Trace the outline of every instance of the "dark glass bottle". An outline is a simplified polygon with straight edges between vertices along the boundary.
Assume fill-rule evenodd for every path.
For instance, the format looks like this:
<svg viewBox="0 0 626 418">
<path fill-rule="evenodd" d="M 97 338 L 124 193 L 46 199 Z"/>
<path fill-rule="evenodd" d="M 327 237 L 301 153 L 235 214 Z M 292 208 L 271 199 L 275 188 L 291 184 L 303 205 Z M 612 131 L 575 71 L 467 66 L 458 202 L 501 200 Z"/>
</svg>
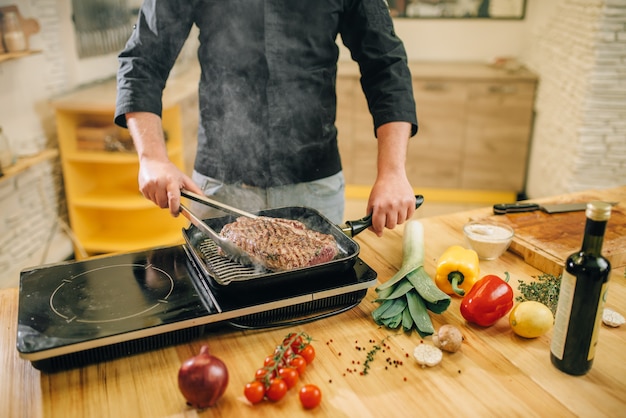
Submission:
<svg viewBox="0 0 626 418">
<path fill-rule="evenodd" d="M 585 230 L 581 250 L 569 256 L 565 263 L 560 289 L 559 298 L 551 344 L 551 361 L 559 370 L 572 375 L 583 375 L 590 370 L 593 362 L 606 295 L 610 268 L 610 262 L 601 255 L 602 246 L 607 223 L 611 212 L 611 204 L 595 201 L 587 204 Z"/>
</svg>

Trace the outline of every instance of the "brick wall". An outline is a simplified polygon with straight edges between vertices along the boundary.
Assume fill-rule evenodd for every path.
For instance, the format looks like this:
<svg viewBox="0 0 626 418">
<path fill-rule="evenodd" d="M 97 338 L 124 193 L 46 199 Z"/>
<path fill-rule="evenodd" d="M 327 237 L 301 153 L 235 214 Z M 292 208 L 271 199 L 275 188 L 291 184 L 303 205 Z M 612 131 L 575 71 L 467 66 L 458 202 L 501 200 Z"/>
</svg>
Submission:
<svg viewBox="0 0 626 418">
<path fill-rule="evenodd" d="M 0 212 L 2 216 L 0 224 L 0 288 L 18 286 L 20 270 L 62 260 L 72 253 L 71 242 L 65 232 L 66 222 L 57 215 L 66 211 L 58 206 L 59 181 L 60 175 L 58 161 L 51 160 L 36 165 L 16 176 L 0 181 Z"/>
<path fill-rule="evenodd" d="M 527 49 L 523 61 L 541 76 L 536 103 L 536 117 L 526 191 L 530 197 L 539 197 L 593 188 L 602 188 L 626 184 L 626 0 L 561 0 L 548 19 L 541 15 L 536 19 L 538 23 L 532 26 Z"/>
<path fill-rule="evenodd" d="M 57 158 L 37 164 L 10 178 L 0 178 L 0 288 L 14 287 L 19 284 L 20 270 L 43 264 L 60 261 L 72 255 L 71 241 L 66 231 L 67 213 L 64 204 L 60 162 Z M 3 94 L 3 99 L 11 97 L 0 105 L 0 124 L 6 124 L 13 149 L 18 153 L 30 154 L 45 147 L 55 147 L 56 139 L 53 110 L 47 105 L 47 99 L 67 88 L 67 74 L 61 53 L 60 18 L 56 0 L 44 0 L 16 1 L 12 0 L 1 4 L 17 4 L 22 15 L 37 19 L 40 24 L 40 32 L 30 38 L 31 48 L 41 50 L 41 54 L 4 63 L 0 69 L 2 90 L 7 90 L 7 95 Z"/>
</svg>

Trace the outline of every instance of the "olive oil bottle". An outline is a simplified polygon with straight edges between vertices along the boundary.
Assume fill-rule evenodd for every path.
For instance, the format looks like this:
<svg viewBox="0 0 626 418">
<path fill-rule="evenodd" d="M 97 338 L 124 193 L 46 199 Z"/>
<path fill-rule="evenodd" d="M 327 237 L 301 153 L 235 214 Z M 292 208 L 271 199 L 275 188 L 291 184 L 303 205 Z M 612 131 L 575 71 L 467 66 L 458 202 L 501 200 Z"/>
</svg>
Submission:
<svg viewBox="0 0 626 418">
<path fill-rule="evenodd" d="M 606 295 L 610 268 L 610 262 L 601 255 L 602 246 L 607 223 L 611 212 L 611 204 L 604 202 L 595 201 L 587 204 L 585 230 L 581 250 L 571 255 L 567 258 L 563 272 L 551 345 L 551 361 L 559 370 L 572 375 L 583 375 L 590 370 L 593 362 Z"/>
</svg>

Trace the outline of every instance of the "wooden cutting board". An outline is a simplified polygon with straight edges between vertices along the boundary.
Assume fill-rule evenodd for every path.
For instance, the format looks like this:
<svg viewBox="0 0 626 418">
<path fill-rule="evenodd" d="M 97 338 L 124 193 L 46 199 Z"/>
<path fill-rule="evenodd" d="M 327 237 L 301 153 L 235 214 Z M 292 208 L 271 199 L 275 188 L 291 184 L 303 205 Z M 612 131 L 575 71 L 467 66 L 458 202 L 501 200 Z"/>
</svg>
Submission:
<svg viewBox="0 0 626 418">
<path fill-rule="evenodd" d="M 569 255 L 580 250 L 584 233 L 586 219 L 584 211 L 553 214 L 548 214 L 542 211 L 490 216 L 492 220 L 511 225 L 515 231 L 515 236 L 508 250 L 520 256 L 529 264 L 546 273 L 557 275 L 562 273 L 564 262 Z M 592 192 L 567 198 L 559 198 L 546 201 L 534 200 L 543 204 L 556 203 L 567 203 L 586 202 L 594 200 L 616 201 L 621 203 L 613 207 L 603 243 L 603 255 L 611 262 L 612 270 L 626 266 L 626 187 L 604 191 Z"/>
</svg>

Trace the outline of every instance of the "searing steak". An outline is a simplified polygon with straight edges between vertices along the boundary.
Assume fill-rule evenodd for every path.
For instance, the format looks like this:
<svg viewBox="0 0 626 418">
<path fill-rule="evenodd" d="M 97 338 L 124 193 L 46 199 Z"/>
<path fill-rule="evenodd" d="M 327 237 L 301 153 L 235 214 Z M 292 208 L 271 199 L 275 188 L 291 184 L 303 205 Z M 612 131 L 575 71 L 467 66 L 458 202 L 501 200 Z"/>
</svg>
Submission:
<svg viewBox="0 0 626 418">
<path fill-rule="evenodd" d="M 300 221 L 260 216 L 256 218 L 238 217 L 236 221 L 225 225 L 219 235 L 229 240 L 249 254 L 257 263 L 271 270 L 287 270 L 315 265 L 333 260 L 339 252 L 336 240 L 332 235 L 325 234 L 309 229 Z"/>
</svg>

